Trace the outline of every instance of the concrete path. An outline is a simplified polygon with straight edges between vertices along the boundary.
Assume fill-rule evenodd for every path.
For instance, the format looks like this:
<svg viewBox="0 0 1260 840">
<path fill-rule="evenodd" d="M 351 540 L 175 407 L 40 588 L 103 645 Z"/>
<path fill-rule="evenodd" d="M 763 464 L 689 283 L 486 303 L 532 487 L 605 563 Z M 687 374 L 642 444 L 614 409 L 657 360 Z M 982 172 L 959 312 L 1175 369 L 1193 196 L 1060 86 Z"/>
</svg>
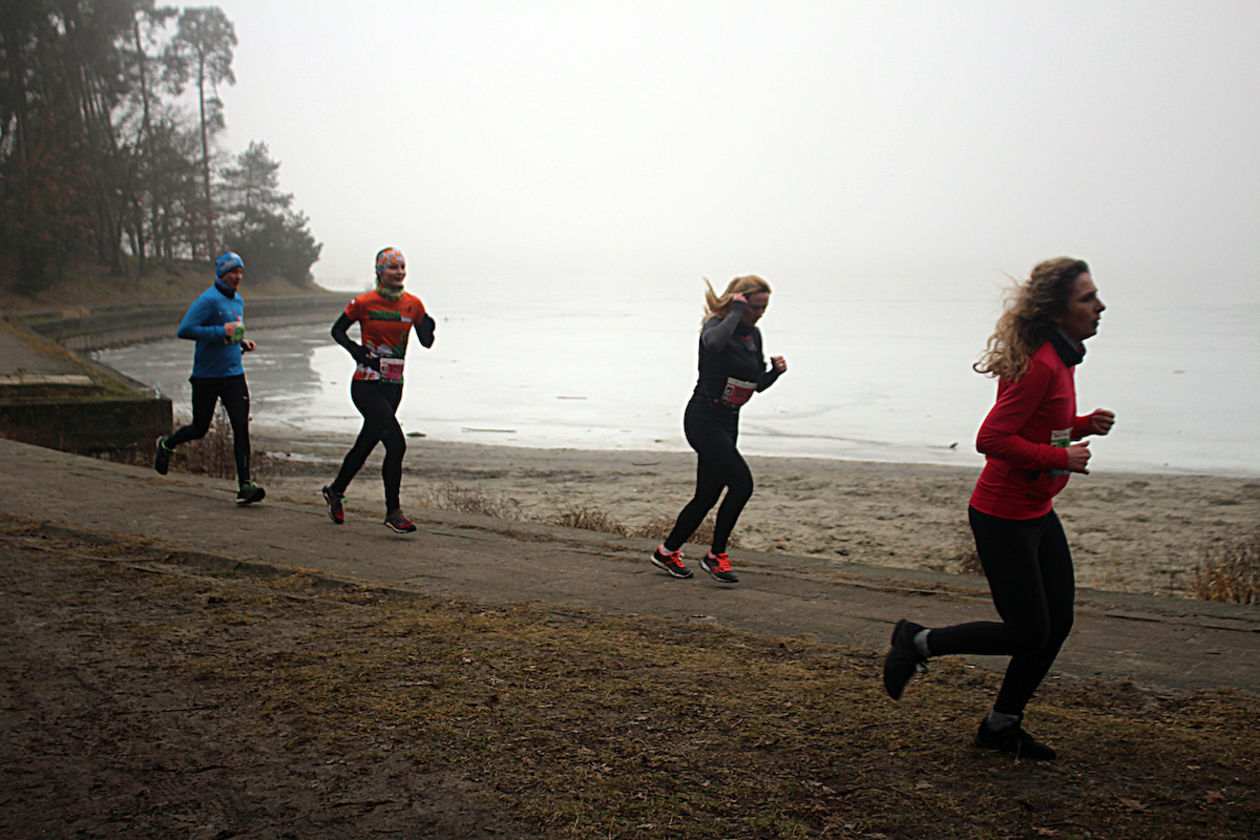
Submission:
<svg viewBox="0 0 1260 840">
<path fill-rule="evenodd" d="M 65 358 L 57 355 L 37 352 L 14 331 L 0 323 L 0 385 L 92 385 L 92 379 L 84 374 L 82 366 L 75 365 Z"/>
<path fill-rule="evenodd" d="M 640 540 L 534 523 L 521 523 L 419 508 L 408 510 L 420 530 L 415 535 L 398 537 L 375 520 L 352 519 L 340 527 L 330 522 L 314 485 L 308 499 L 272 498 L 252 507 L 236 507 L 233 483 L 111 463 L 0 439 L 0 488 L 7 515 L 65 524 L 76 529 L 150 538 L 186 551 L 214 556 L 202 561 L 228 568 L 239 562 L 308 570 L 338 578 L 496 605 L 533 604 L 550 609 L 595 611 L 717 623 L 767 636 L 806 636 L 871 652 L 874 679 L 894 620 L 905 615 L 930 626 L 995 616 L 982 578 L 856 566 L 834 568 L 814 558 L 741 552 L 737 587 L 719 585 L 700 572 L 691 580 L 672 580 L 646 562 L 650 547 Z M 1205 689 L 1224 687 L 1260 692 L 1260 608 L 1198 601 L 1087 591 L 1079 592 L 1076 626 L 1055 667 L 1061 674 L 1123 678 L 1154 687 Z M 1000 668 L 1003 660 L 977 658 L 977 662 Z"/>
</svg>

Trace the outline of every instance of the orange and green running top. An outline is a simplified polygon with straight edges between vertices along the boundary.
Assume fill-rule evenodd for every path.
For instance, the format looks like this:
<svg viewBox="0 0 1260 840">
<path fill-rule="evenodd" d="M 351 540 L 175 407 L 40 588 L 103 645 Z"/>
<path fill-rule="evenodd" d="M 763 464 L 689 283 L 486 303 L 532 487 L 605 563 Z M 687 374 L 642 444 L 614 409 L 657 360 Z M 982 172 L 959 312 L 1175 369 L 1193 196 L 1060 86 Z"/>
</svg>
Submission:
<svg viewBox="0 0 1260 840">
<path fill-rule="evenodd" d="M 414 328 L 418 328 L 425 314 L 425 307 L 419 298 L 405 291 L 397 301 L 390 301 L 374 290 L 355 297 L 346 308 L 345 314 L 350 320 L 360 323 L 362 345 L 375 357 L 401 359 L 405 357 L 409 333 Z M 359 363 L 354 374 L 354 380 L 378 380 L 382 378 L 381 372 Z"/>
</svg>

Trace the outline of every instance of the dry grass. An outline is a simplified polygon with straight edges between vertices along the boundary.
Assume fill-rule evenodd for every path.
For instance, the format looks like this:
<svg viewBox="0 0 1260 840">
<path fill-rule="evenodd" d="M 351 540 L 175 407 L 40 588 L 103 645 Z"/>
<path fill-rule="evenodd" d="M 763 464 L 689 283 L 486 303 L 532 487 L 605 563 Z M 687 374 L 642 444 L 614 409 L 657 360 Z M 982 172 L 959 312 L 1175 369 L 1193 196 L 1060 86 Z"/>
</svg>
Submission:
<svg viewBox="0 0 1260 840">
<path fill-rule="evenodd" d="M 39 558 L 5 567 L 5 589 L 21 594 L 23 610 L 47 609 L 61 627 L 59 656 L 92 662 L 93 688 L 108 697 L 126 697 L 131 680 L 171 707 L 168 695 L 199 700 L 152 717 L 135 744 L 100 741 L 101 712 L 93 709 L 42 737 L 83 739 L 59 761 L 107 748 L 109 766 L 134 767 L 146 789 L 175 786 L 180 808 L 157 828 L 206 823 L 233 789 L 249 789 L 252 803 L 230 825 L 240 835 L 266 836 L 277 814 L 300 826 L 316 812 L 338 815 L 344 836 L 365 836 L 370 826 L 393 836 L 417 836 L 414 809 L 434 778 L 462 781 L 456 808 L 475 814 L 479 826 L 508 814 L 514 827 L 495 836 L 554 838 L 968 838 L 1253 838 L 1260 820 L 1256 697 L 1228 692 L 1154 693 L 1121 681 L 1050 681 L 1035 700 L 1030 726 L 1062 751 L 1059 762 L 1038 765 L 971 749 L 968 739 L 1000 675 L 943 658 L 899 705 L 881 695 L 877 654 L 797 639 L 764 638 L 708 626 L 630 617 L 487 606 L 362 588 L 333 588 L 301 576 L 260 581 L 239 575 L 217 579 L 120 567 L 117 547 L 97 561 L 80 541 L 58 556 L 59 537 L 43 535 Z M 170 771 L 152 751 L 194 720 L 202 727 L 211 709 L 223 719 L 215 734 L 215 784 Z M 337 795 L 334 809 L 298 792 L 323 787 L 332 767 L 350 780 L 384 768 L 397 780 L 365 804 Z M 93 785 L 94 799 L 118 788 L 116 809 L 137 799 L 113 774 Z M 145 561 L 139 545 L 129 561 Z"/>
<path fill-rule="evenodd" d="M 170 461 L 170 470 L 215 478 L 235 480 L 237 476 L 233 448 L 233 433 L 225 410 L 220 405 L 204 438 L 178 446 Z M 148 441 L 132 447 L 101 454 L 105 459 L 121 463 L 151 466 L 154 458 L 153 441 Z M 252 449 L 250 461 L 252 479 L 263 485 L 274 474 L 276 466 L 275 459 L 267 453 Z M 180 423 L 190 422 L 189 418 L 180 418 Z"/>
<path fill-rule="evenodd" d="M 190 302 L 203 292 L 213 276 L 210 262 L 201 260 L 150 261 L 146 273 L 138 276 L 134 258 L 124 258 L 125 276 L 114 276 L 107 267 L 90 260 L 74 260 L 63 266 L 63 275 L 32 294 L 18 293 L 8 284 L 0 283 L 0 304 L 6 313 L 53 309 L 67 312 L 84 310 L 97 306 L 131 304 L 138 300 L 149 302 Z M 313 283 L 294 283 L 283 278 L 258 275 L 247 270 L 241 292 L 245 297 L 278 296 L 319 293 L 327 290 Z M 0 275 L 14 277 L 12 271 L 0 271 Z"/>
<path fill-rule="evenodd" d="M 669 533 L 675 522 L 675 514 L 659 514 L 646 523 L 637 527 L 628 526 L 596 505 L 573 500 L 564 494 L 553 498 L 553 511 L 535 519 L 550 524 L 622 536 L 642 537 L 660 541 Z M 492 495 L 478 489 L 444 482 L 418 495 L 417 500 L 420 506 L 518 521 L 523 518 L 521 505 L 509 497 Z M 711 514 L 697 529 L 688 542 L 707 544 L 713 541 L 714 518 Z M 729 547 L 739 548 L 740 542 L 733 536 L 728 542 Z"/>
<path fill-rule="evenodd" d="M 237 478 L 233 449 L 233 436 L 231 426 L 224 409 L 219 407 L 209 430 L 203 438 L 178 447 L 172 462 L 172 468 L 178 461 L 185 472 L 217 478 L 232 479 Z M 251 471 L 253 479 L 262 483 L 270 474 L 270 457 L 254 450 L 251 454 Z"/>
<path fill-rule="evenodd" d="M 629 529 L 602 509 L 595 506 L 581 503 L 575 503 L 547 517 L 546 521 L 551 524 L 624 536 L 630 535 Z"/>
<path fill-rule="evenodd" d="M 518 520 L 522 517 L 519 503 L 507 497 L 488 494 L 480 490 L 449 483 L 443 483 L 418 495 L 417 502 L 420 506 L 510 520 Z"/>
<path fill-rule="evenodd" d="M 1253 535 L 1228 542 L 1214 550 L 1206 550 L 1198 567 L 1194 590 L 1195 597 L 1201 599 L 1248 605 L 1260 604 L 1260 536 Z"/>
<path fill-rule="evenodd" d="M 643 525 L 628 530 L 628 536 L 648 538 L 660 542 L 669 534 L 675 524 L 677 513 L 671 514 L 659 514 Z M 713 541 L 715 525 L 715 516 L 711 513 L 698 527 L 695 532 L 684 542 L 700 545 L 711 545 Z M 728 547 L 739 548 L 741 544 L 737 535 L 732 535 L 728 540 Z"/>
</svg>

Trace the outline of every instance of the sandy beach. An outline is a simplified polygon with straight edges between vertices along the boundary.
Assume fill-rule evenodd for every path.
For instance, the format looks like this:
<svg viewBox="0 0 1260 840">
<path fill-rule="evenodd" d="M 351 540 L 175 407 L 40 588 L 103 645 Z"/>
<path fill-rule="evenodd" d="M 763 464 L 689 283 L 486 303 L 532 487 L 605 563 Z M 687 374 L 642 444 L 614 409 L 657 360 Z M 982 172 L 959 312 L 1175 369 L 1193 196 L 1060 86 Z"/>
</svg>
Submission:
<svg viewBox="0 0 1260 840">
<path fill-rule="evenodd" d="M 963 571 L 974 559 L 966 515 L 967 500 L 978 471 L 968 468 L 819 459 L 748 457 L 757 488 L 736 529 L 731 555 L 737 567 L 739 547 L 887 567 Z M 1096 472 L 1074 477 L 1055 504 L 1072 544 L 1079 587 L 1136 593 L 1185 596 L 1192 592 L 1199 565 L 1239 538 L 1255 535 L 1260 525 L 1260 478 Z M 443 506 L 449 498 L 476 498 L 500 514 L 527 520 L 551 520 L 578 509 L 598 510 L 633 533 L 643 533 L 645 553 L 661 539 L 693 488 L 695 459 L 692 453 L 525 448 L 436 441 L 412 437 L 404 466 L 403 504 Z M 315 501 L 353 441 L 353 434 L 293 434 L 292 430 L 254 428 L 254 447 L 275 460 L 267 491 L 287 498 Z M 376 518 L 383 514 L 378 450 L 348 490 L 347 515 Z"/>
</svg>

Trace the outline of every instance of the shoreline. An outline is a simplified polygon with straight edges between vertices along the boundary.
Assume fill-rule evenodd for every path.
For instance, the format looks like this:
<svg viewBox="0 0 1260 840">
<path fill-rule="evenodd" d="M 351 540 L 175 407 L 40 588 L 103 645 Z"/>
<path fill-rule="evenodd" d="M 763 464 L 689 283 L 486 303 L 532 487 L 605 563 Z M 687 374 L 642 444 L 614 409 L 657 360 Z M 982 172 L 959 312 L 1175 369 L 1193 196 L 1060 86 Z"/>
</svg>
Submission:
<svg viewBox="0 0 1260 840">
<path fill-rule="evenodd" d="M 967 571 L 975 553 L 966 520 L 967 501 L 980 468 L 953 465 L 749 455 L 757 487 L 733 534 L 732 559 L 738 569 L 740 549 L 816 557 L 840 566 L 848 563 L 957 573 Z M 643 533 L 645 555 L 664 535 L 694 487 L 695 455 L 688 451 L 548 449 L 499 444 L 441 441 L 411 436 L 404 465 L 403 505 L 447 506 L 452 500 L 478 503 L 507 518 L 552 521 L 581 510 L 598 511 L 634 534 Z M 1075 476 L 1055 502 L 1072 547 L 1079 587 L 1141 594 L 1191 596 L 1199 565 L 1238 539 L 1255 535 L 1260 521 L 1260 478 L 1125 471 Z M 357 431 L 295 433 L 293 429 L 254 424 L 254 449 L 274 457 L 277 473 L 268 479 L 268 492 L 319 503 L 319 489 L 331 479 Z M 382 515 L 379 447 L 348 489 L 347 516 L 376 518 Z"/>
</svg>

